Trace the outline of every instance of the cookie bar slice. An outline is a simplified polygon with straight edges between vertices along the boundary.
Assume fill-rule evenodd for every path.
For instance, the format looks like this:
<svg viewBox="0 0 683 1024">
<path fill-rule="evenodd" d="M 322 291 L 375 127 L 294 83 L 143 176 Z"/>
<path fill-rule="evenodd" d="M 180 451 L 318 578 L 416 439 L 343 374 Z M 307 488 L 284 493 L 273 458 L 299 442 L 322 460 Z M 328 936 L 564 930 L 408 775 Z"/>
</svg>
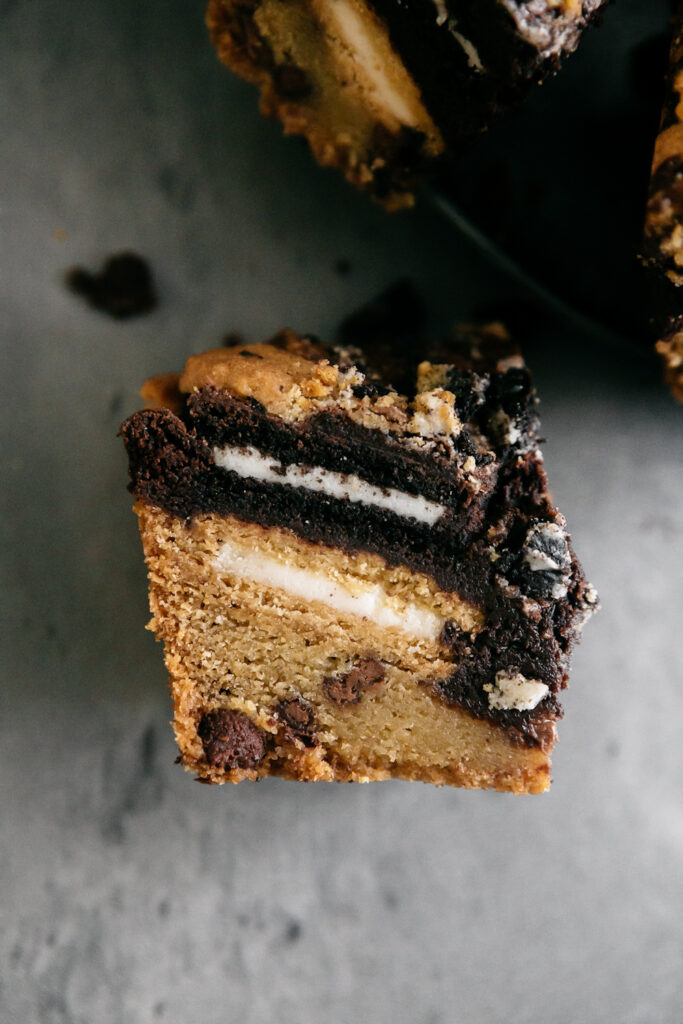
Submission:
<svg viewBox="0 0 683 1024">
<path fill-rule="evenodd" d="M 152 407 L 132 415 L 122 426 L 150 583 L 151 627 L 164 646 L 174 705 L 174 727 L 182 762 L 204 781 L 217 783 L 277 775 L 292 779 L 366 781 L 393 777 L 525 793 L 546 790 L 561 690 L 566 684 L 570 650 L 597 599 L 576 562 L 562 517 L 550 502 L 536 436 L 536 399 L 520 357 L 510 351 L 500 327 L 464 333 L 458 356 L 417 366 L 412 394 L 400 394 L 358 351 L 334 350 L 286 330 L 266 344 L 236 345 L 189 357 L 183 373 L 149 380 L 142 392 Z"/>
<path fill-rule="evenodd" d="M 371 193 L 391 209 L 411 203 L 415 178 L 444 154 L 481 132 L 499 111 L 517 102 L 542 79 L 557 69 L 562 57 L 574 50 L 583 31 L 606 0 L 326 0 L 210 0 L 206 22 L 222 62 L 260 87 L 262 112 L 280 118 L 287 132 L 305 134 L 319 163 L 339 167 L 351 183 Z"/>
</svg>

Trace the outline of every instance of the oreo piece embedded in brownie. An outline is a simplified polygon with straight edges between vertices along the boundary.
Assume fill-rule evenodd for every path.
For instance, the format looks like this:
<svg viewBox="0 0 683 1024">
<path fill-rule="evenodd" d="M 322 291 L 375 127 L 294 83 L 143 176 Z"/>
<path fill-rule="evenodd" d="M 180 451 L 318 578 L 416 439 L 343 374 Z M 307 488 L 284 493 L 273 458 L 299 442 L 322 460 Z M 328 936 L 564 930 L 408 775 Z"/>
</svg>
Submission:
<svg viewBox="0 0 683 1024">
<path fill-rule="evenodd" d="M 576 48 L 580 35 L 606 0 L 318 0 L 210 0 L 206 21 L 222 62 L 261 88 L 262 113 L 280 118 L 287 133 L 304 133 L 320 164 L 338 166 L 352 184 L 369 192 L 391 209 L 409 204 L 416 179 L 437 160 L 483 130 L 501 110 L 517 102 Z"/>
<path fill-rule="evenodd" d="M 393 777 L 525 793 L 546 790 L 561 690 L 567 683 L 570 651 L 597 599 L 575 559 L 563 519 L 550 501 L 537 440 L 537 401 L 526 369 L 499 326 L 463 330 L 449 361 L 420 363 L 409 394 L 399 392 L 357 353 L 334 349 L 286 331 L 265 344 L 225 347 L 188 358 L 183 374 L 149 380 L 143 391 L 152 407 L 134 414 L 122 427 L 150 582 L 152 628 L 164 645 L 174 704 L 174 727 L 183 764 L 203 780 L 217 783 L 277 775 L 295 779 L 368 781 Z"/>
</svg>

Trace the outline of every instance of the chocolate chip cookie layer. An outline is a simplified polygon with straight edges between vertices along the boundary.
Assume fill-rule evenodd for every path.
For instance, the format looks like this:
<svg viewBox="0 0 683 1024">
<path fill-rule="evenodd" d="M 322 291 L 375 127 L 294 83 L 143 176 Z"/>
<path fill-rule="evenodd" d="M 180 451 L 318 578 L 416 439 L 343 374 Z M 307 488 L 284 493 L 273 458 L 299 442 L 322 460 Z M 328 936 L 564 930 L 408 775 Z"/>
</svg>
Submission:
<svg viewBox="0 0 683 1024">
<path fill-rule="evenodd" d="M 519 792 L 540 792 L 549 784 L 549 761 L 572 644 L 597 599 L 574 558 L 563 519 L 550 502 L 536 438 L 536 397 L 521 359 L 496 325 L 463 333 L 448 362 L 425 361 L 416 368 L 414 391 L 402 395 L 357 351 L 335 350 L 285 331 L 265 345 L 236 345 L 190 357 L 182 374 L 153 378 L 142 391 L 150 406 L 122 425 L 149 574 L 153 629 L 164 644 L 175 709 L 174 725 L 183 763 L 208 782 L 236 781 L 272 774 L 306 780 L 403 778 Z"/>
<path fill-rule="evenodd" d="M 563 56 L 575 50 L 582 32 L 606 0 L 326 0 L 210 0 L 207 22 L 222 62 L 261 87 L 262 112 L 281 119 L 287 132 L 305 134 L 319 163 L 340 167 L 350 182 L 369 191 L 390 208 L 410 204 L 415 177 L 446 153 L 485 129 L 496 114 L 519 100 L 543 78 L 557 69 Z"/>
</svg>

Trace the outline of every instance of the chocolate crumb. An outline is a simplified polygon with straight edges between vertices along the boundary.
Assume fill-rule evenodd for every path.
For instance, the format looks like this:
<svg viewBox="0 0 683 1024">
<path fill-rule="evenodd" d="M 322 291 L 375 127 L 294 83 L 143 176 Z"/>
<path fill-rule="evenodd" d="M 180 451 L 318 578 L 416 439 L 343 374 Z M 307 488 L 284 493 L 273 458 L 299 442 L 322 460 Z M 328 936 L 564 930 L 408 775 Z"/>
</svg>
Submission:
<svg viewBox="0 0 683 1024">
<path fill-rule="evenodd" d="M 330 701 L 339 705 L 352 704 L 357 704 L 365 692 L 375 688 L 385 679 L 385 669 L 382 663 L 372 656 L 359 660 L 357 665 L 344 675 L 327 677 L 323 681 L 323 690 Z"/>
<path fill-rule="evenodd" d="M 201 739 L 207 761 L 212 767 L 228 771 L 238 768 L 249 769 L 257 767 L 266 755 L 267 735 L 243 712 L 225 709 L 218 709 L 205 713 L 202 717 L 198 727 L 198 734 Z"/>
<path fill-rule="evenodd" d="M 74 293 L 84 298 L 92 307 L 117 319 L 125 319 L 148 313 L 156 307 L 158 301 L 150 268 L 144 259 L 132 252 L 125 252 L 109 257 L 99 272 L 93 274 L 81 267 L 74 267 L 66 273 L 66 285 Z"/>
<path fill-rule="evenodd" d="M 301 697 L 297 696 L 279 702 L 274 709 L 278 717 L 282 721 L 287 740 L 298 739 L 307 746 L 315 746 L 317 742 L 315 731 L 315 713 L 313 707 Z"/>
</svg>

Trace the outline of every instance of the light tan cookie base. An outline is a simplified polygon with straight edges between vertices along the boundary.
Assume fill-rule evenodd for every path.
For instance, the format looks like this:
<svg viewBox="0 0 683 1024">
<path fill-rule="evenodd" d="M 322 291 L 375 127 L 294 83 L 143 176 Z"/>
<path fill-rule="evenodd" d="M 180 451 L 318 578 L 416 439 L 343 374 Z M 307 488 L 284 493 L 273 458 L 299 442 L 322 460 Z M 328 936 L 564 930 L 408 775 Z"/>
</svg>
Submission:
<svg viewBox="0 0 683 1024">
<path fill-rule="evenodd" d="M 389 569 L 378 556 L 354 556 L 292 538 L 288 531 L 270 530 L 215 515 L 199 516 L 189 525 L 159 510 L 138 502 L 138 515 L 149 574 L 153 632 L 164 644 L 174 704 L 174 728 L 183 764 L 207 782 L 224 782 L 275 775 L 302 780 L 371 781 L 393 777 L 474 788 L 485 787 L 518 793 L 537 793 L 549 788 L 549 752 L 516 744 L 506 731 L 435 698 L 429 683 L 445 677 L 453 668 L 450 651 L 435 639 L 415 638 L 400 629 L 381 627 L 353 615 L 340 615 L 329 607 L 217 571 L 214 563 L 223 539 L 279 555 L 290 564 L 338 571 L 365 583 L 384 584 L 397 598 L 431 602 L 432 607 L 471 633 L 481 627 L 481 614 L 456 596 L 442 593 L 431 580 L 402 568 Z M 268 754 L 256 768 L 226 772 L 208 765 L 197 729 L 202 714 L 221 708 L 241 711 L 272 737 Z M 384 663 L 386 674 L 382 684 L 364 693 L 357 704 L 336 704 L 326 694 L 323 681 L 371 652 Z M 309 747 L 286 732 L 277 713 L 278 701 L 301 697 L 315 710 L 317 744 Z"/>
</svg>

